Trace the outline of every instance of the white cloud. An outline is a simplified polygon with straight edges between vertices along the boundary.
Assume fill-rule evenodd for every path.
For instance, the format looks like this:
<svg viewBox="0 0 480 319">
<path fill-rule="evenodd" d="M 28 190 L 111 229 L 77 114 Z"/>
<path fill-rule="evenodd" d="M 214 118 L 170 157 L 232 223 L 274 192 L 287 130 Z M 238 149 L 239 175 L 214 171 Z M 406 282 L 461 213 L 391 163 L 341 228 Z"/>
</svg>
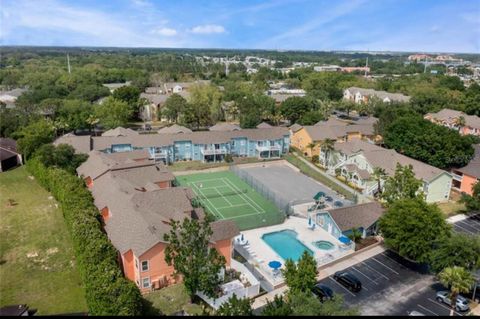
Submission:
<svg viewBox="0 0 480 319">
<path fill-rule="evenodd" d="M 169 37 L 174 36 L 178 34 L 177 30 L 176 30 L 172 28 L 165 27 L 161 27 L 153 30 L 152 33 L 160 35 Z"/>
<path fill-rule="evenodd" d="M 210 34 L 221 33 L 225 33 L 226 31 L 224 27 L 220 25 L 210 24 L 206 24 L 208 25 L 200 25 L 196 26 L 191 29 L 191 32 L 197 34 Z"/>
</svg>

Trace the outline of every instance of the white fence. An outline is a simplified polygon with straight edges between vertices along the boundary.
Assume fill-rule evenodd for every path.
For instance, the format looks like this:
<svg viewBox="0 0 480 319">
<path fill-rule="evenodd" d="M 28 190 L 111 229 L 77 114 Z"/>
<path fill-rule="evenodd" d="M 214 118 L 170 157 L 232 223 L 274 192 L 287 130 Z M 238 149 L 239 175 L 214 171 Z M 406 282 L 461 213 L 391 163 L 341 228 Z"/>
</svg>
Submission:
<svg viewBox="0 0 480 319">
<path fill-rule="evenodd" d="M 251 286 L 246 287 L 237 280 L 231 282 L 223 285 L 225 287 L 230 286 L 234 289 L 229 289 L 226 294 L 216 299 L 210 298 L 204 294 L 200 292 L 197 293 L 198 296 L 206 302 L 213 308 L 216 310 L 224 303 L 228 301 L 234 294 L 238 299 L 247 298 L 254 298 L 259 294 L 260 290 L 260 283 L 255 277 L 244 265 L 233 259 L 231 261 L 231 268 L 241 273 L 247 279 Z"/>
</svg>

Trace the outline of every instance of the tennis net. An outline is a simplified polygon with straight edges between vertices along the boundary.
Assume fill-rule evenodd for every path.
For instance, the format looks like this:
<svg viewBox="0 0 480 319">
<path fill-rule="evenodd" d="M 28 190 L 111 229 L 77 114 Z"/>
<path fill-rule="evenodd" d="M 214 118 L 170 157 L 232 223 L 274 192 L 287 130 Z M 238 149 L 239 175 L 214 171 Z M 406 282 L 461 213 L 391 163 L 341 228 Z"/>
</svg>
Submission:
<svg viewBox="0 0 480 319">
<path fill-rule="evenodd" d="M 218 192 L 217 190 L 217 193 L 206 194 L 203 192 L 200 194 L 198 194 L 199 198 L 202 199 L 206 199 L 224 197 L 238 195 L 247 193 L 248 191 L 248 189 L 239 189 L 241 190 L 236 190 L 225 192 Z"/>
</svg>

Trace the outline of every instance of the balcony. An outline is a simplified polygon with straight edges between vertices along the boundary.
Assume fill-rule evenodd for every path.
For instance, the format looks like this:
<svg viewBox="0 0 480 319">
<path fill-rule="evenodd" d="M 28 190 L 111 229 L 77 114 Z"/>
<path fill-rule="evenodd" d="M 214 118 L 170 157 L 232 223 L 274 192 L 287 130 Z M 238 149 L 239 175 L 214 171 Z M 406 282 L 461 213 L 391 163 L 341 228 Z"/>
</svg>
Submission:
<svg viewBox="0 0 480 319">
<path fill-rule="evenodd" d="M 256 148 L 256 150 L 260 152 L 269 151 L 281 151 L 282 149 L 282 147 L 280 145 L 276 144 L 277 145 L 265 146 L 261 146 L 257 145 Z"/>
<path fill-rule="evenodd" d="M 456 174 L 452 172 L 451 174 L 454 180 L 461 182 L 462 182 L 462 180 L 463 176 L 461 175 Z"/>
<path fill-rule="evenodd" d="M 228 152 L 227 148 L 223 148 L 225 147 L 221 148 L 217 148 L 219 149 L 211 148 L 206 148 L 208 149 L 201 148 L 200 150 L 202 154 L 202 155 L 206 156 L 207 155 L 227 154 Z"/>
</svg>

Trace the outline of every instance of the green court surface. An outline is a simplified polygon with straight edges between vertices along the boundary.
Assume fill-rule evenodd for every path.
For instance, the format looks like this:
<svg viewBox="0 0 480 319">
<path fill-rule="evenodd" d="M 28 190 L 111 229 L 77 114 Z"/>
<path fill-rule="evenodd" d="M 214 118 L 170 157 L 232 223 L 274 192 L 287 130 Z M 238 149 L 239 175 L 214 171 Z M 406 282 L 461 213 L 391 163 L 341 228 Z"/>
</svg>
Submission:
<svg viewBox="0 0 480 319">
<path fill-rule="evenodd" d="M 268 201 L 247 184 L 231 172 L 227 171 L 225 172 L 204 173 L 180 176 L 176 177 L 178 185 L 190 187 L 197 196 L 197 198 L 208 213 L 214 216 L 217 220 L 224 219 L 230 219 L 235 221 L 240 230 L 244 230 L 277 224 L 283 222 L 285 216 L 274 204 Z"/>
</svg>

